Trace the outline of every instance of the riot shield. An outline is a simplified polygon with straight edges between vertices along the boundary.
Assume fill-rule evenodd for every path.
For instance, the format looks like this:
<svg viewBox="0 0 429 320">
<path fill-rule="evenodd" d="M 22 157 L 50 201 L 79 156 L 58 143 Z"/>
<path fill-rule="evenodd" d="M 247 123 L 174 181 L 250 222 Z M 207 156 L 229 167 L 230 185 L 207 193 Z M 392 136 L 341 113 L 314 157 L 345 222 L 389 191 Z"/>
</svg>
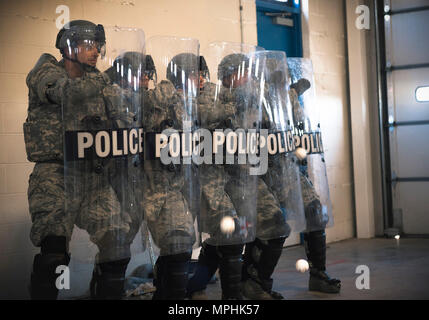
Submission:
<svg viewBox="0 0 429 320">
<path fill-rule="evenodd" d="M 319 107 L 317 104 L 315 94 L 315 84 L 311 60 L 302 58 L 292 58 L 288 60 L 288 65 L 291 78 L 290 93 L 290 97 L 292 105 L 295 128 L 295 144 L 297 148 L 301 148 L 300 173 L 301 184 L 307 226 L 306 231 L 315 231 L 324 229 L 333 225 L 332 205 L 330 199 L 325 160 L 321 132 L 320 128 Z"/>
<path fill-rule="evenodd" d="M 299 168 L 294 154 L 295 148 L 293 136 L 293 126 L 292 111 L 288 95 L 288 80 L 286 56 L 283 51 L 265 51 L 266 63 L 264 97 L 262 107 L 262 120 L 261 135 L 265 138 L 268 151 L 268 171 L 260 178 L 258 192 L 258 214 L 257 237 L 262 240 L 267 240 L 288 237 L 291 231 L 300 232 L 305 229 L 305 221 L 299 174 Z"/>
<path fill-rule="evenodd" d="M 199 200 L 200 194 L 198 182 L 198 168 L 192 162 L 193 146 L 193 133 L 198 126 L 197 116 L 198 66 L 199 42 L 195 39 L 170 37 L 153 37 L 148 40 L 147 49 L 153 60 L 157 75 L 157 83 L 153 89 L 149 88 L 145 93 L 144 123 L 145 135 L 145 159 L 144 164 L 145 174 L 144 207 L 145 219 L 151 233 L 154 243 L 158 247 L 160 256 L 179 254 L 190 252 L 195 241 L 194 217 L 199 207 Z"/>
<path fill-rule="evenodd" d="M 125 59 L 126 52 L 134 52 L 136 56 L 144 54 L 145 46 L 144 32 L 139 29 L 126 29 L 115 27 L 104 29 L 107 40 L 106 46 L 101 46 L 97 39 L 83 37 L 72 33 L 69 42 L 70 59 L 78 62 L 77 77 L 68 80 L 64 87 L 62 101 L 62 111 L 64 127 L 64 148 L 65 152 L 64 165 L 66 201 L 66 211 L 78 227 L 87 231 L 91 241 L 98 249 L 96 264 L 129 259 L 131 255 L 131 244 L 139 230 L 143 215 L 140 202 L 143 180 L 141 176 L 142 164 L 140 157 L 143 152 L 142 105 L 143 90 L 140 84 L 140 75 L 145 66 L 135 61 L 131 63 Z M 79 259 L 92 260 L 94 246 L 84 247 L 80 246 Z M 80 242 L 79 237 L 72 242 Z"/>
<path fill-rule="evenodd" d="M 201 202 L 201 209 L 198 218 L 199 230 L 202 234 L 202 239 L 211 245 L 219 245 L 242 244 L 253 241 L 256 233 L 257 175 L 252 175 L 250 158 L 246 152 L 250 148 L 246 148 L 250 135 L 255 136 L 260 126 L 261 83 L 263 79 L 262 67 L 264 62 L 259 57 L 256 46 L 237 43 L 217 42 L 209 45 L 203 53 L 213 79 L 218 81 L 207 83 L 203 86 L 199 98 L 199 106 L 201 126 L 204 133 L 203 153 L 204 163 L 200 166 Z"/>
</svg>

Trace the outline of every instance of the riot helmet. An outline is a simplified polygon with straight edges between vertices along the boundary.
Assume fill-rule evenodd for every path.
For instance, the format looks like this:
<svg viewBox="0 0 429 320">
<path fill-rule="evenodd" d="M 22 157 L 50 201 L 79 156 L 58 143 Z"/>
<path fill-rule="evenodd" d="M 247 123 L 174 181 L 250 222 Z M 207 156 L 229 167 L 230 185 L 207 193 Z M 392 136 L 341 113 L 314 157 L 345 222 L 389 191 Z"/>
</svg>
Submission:
<svg viewBox="0 0 429 320">
<path fill-rule="evenodd" d="M 97 61 L 98 55 L 99 53 L 103 58 L 105 54 L 105 44 L 106 42 L 104 28 L 101 24 L 96 25 L 90 21 L 82 20 L 73 20 L 64 25 L 62 29 L 58 32 L 55 46 L 59 49 L 63 57 L 64 58 L 83 65 L 88 65 L 94 68 Z M 93 56 L 84 61 L 79 61 L 79 53 L 93 51 L 91 50 L 97 49 L 97 57 Z"/>
<path fill-rule="evenodd" d="M 199 77 L 195 72 L 194 66 L 199 65 L 199 59 L 195 54 L 191 53 L 182 53 L 173 57 L 169 63 L 167 69 L 166 76 L 168 80 L 172 82 L 176 89 L 185 89 L 188 85 L 186 80 L 191 80 L 195 82 L 195 86 L 198 81 Z"/>
<path fill-rule="evenodd" d="M 245 54 L 239 53 L 234 53 L 228 55 L 223 58 L 218 67 L 218 79 L 222 81 L 222 84 L 226 87 L 235 87 L 236 85 L 240 85 L 240 82 L 248 78 L 244 75 L 246 74 L 249 60 Z"/>
</svg>

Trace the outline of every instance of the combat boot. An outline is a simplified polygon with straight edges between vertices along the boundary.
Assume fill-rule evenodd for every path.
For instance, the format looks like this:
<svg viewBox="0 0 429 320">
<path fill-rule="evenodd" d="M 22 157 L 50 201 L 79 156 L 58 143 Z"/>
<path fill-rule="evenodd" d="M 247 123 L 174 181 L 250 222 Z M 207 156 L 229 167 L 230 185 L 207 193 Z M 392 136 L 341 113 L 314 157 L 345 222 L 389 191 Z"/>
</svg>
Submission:
<svg viewBox="0 0 429 320">
<path fill-rule="evenodd" d="M 271 290 L 272 286 L 272 280 L 265 283 L 252 279 L 254 278 L 249 278 L 242 283 L 242 292 L 244 296 L 248 299 L 253 300 L 281 300 L 285 298 L 279 293 Z"/>
<path fill-rule="evenodd" d="M 95 300 L 121 300 L 124 294 L 124 290 L 125 276 L 126 271 L 130 258 L 120 260 L 96 264 L 94 268 L 93 275 L 90 284 L 90 288 L 91 298 Z"/>
<path fill-rule="evenodd" d="M 309 291 L 317 291 L 325 293 L 339 293 L 341 288 L 341 280 L 330 278 L 326 271 L 326 235 L 324 230 L 319 231 L 315 231 L 304 234 L 305 248 L 310 267 Z"/>
<path fill-rule="evenodd" d="M 189 265 L 188 265 L 191 258 L 191 253 L 184 253 L 173 255 L 159 256 L 154 269 L 154 286 L 157 287 L 152 300 L 184 300 L 186 297 L 186 287 L 188 280 Z"/>
<path fill-rule="evenodd" d="M 256 300 L 280 300 L 285 298 L 281 294 L 272 290 L 273 280 L 271 277 L 282 253 L 283 245 L 286 238 L 285 237 L 264 241 L 257 238 L 253 242 L 246 245 L 246 249 L 244 257 L 242 291 L 244 296 L 249 299 Z"/>
<path fill-rule="evenodd" d="M 58 289 L 56 285 L 56 279 L 60 276 L 56 272 L 57 267 L 61 265 L 69 266 L 68 265 L 70 261 L 70 257 L 66 250 L 66 238 L 61 236 L 47 236 L 42 240 L 41 247 L 41 253 L 34 256 L 33 269 L 31 276 L 30 293 L 31 299 L 36 300 L 55 300 L 58 296 Z"/>
<path fill-rule="evenodd" d="M 341 281 L 337 279 L 331 278 L 329 276 L 324 270 L 319 270 L 315 268 L 310 268 L 309 289 L 311 291 L 316 291 L 326 293 L 339 293 L 341 288 Z"/>
</svg>

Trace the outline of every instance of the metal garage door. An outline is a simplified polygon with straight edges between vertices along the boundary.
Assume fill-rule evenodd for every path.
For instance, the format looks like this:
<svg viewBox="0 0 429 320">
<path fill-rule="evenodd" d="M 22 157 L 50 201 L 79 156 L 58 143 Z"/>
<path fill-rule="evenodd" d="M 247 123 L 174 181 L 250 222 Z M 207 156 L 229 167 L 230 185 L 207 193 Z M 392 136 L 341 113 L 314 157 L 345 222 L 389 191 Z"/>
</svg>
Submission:
<svg viewBox="0 0 429 320">
<path fill-rule="evenodd" d="M 384 71 L 385 81 L 385 137 L 389 149 L 386 153 L 387 165 L 387 188 L 390 193 L 389 216 L 391 226 L 396 226 L 402 228 L 403 233 L 411 235 L 429 234 L 429 40 L 429 0 L 384 0 L 383 8 L 385 56 L 385 67 Z"/>
</svg>

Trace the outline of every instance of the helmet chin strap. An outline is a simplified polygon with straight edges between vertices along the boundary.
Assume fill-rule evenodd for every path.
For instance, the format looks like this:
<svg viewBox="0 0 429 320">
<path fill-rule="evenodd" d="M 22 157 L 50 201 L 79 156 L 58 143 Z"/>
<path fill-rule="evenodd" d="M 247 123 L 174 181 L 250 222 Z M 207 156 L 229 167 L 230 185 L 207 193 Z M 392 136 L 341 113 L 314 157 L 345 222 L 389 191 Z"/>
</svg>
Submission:
<svg viewBox="0 0 429 320">
<path fill-rule="evenodd" d="M 71 61 L 78 64 L 84 72 L 90 72 L 95 70 L 96 68 L 88 64 L 80 62 L 78 59 L 68 57 L 64 52 L 62 55 L 64 59 Z"/>
</svg>

